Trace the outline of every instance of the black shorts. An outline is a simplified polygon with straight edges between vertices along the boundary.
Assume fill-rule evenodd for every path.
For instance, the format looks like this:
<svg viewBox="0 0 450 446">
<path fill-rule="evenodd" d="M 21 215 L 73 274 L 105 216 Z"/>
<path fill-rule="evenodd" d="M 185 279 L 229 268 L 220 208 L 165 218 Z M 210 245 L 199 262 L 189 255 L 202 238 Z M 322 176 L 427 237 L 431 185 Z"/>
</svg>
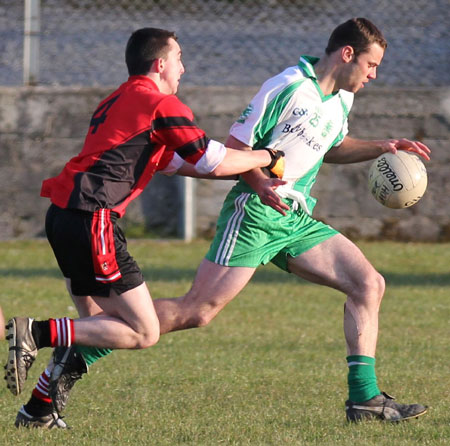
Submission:
<svg viewBox="0 0 450 446">
<path fill-rule="evenodd" d="M 140 285 L 144 282 L 142 273 L 137 264 L 128 252 L 126 239 L 122 231 L 116 222 L 118 215 L 103 208 L 95 213 L 71 209 L 62 209 L 52 204 L 47 212 L 45 228 L 47 236 L 63 275 L 71 280 L 71 290 L 73 295 L 80 296 L 93 296 L 108 297 L 112 288 L 117 294 L 121 294 Z"/>
</svg>

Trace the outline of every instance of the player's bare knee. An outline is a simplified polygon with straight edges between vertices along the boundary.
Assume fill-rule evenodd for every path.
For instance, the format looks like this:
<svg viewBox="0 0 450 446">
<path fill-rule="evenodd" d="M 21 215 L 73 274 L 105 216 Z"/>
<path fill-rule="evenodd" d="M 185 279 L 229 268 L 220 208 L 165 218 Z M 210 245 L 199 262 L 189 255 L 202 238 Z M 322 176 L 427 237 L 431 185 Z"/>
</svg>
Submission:
<svg viewBox="0 0 450 446">
<path fill-rule="evenodd" d="M 363 288 L 363 294 L 372 296 L 381 299 L 384 293 L 384 279 L 381 274 L 374 270 L 374 271 L 369 274 L 367 274 L 361 284 Z"/>
<path fill-rule="evenodd" d="M 145 349 L 150 347 L 156 344 L 159 340 L 160 335 L 159 328 L 158 326 L 158 329 L 153 328 L 150 330 L 139 333 L 136 337 L 136 342 L 135 349 Z"/>
<path fill-rule="evenodd" d="M 183 306 L 183 312 L 185 319 L 184 328 L 197 328 L 206 326 L 213 320 L 222 307 L 216 304 L 212 301 L 206 303 L 197 301 L 194 294 L 191 289 L 191 292 L 184 296 L 182 304 Z"/>
<path fill-rule="evenodd" d="M 212 314 L 212 313 L 202 311 L 197 309 L 192 308 L 185 316 L 185 320 L 182 328 L 197 328 L 204 327 L 209 324 L 214 317 L 216 313 Z"/>
<path fill-rule="evenodd" d="M 376 275 L 376 277 L 377 289 L 380 300 L 380 302 L 384 294 L 386 285 L 385 284 L 385 280 L 383 276 L 377 272 Z"/>
<path fill-rule="evenodd" d="M 379 305 L 381 301 L 384 294 L 385 288 L 385 282 L 383 276 L 376 271 L 374 269 L 373 271 L 359 278 L 358 282 L 354 284 L 352 294 L 351 292 L 352 300 L 357 304 L 364 304 L 362 305 L 374 304 Z"/>
<path fill-rule="evenodd" d="M 215 312 L 203 312 L 197 315 L 197 327 L 204 327 L 208 325 L 214 318 L 217 313 Z"/>
<path fill-rule="evenodd" d="M 385 288 L 385 283 L 384 279 L 382 275 L 375 271 L 370 275 L 370 281 L 368 285 L 367 295 L 371 298 L 370 299 L 375 301 L 379 304 L 381 301 L 384 294 Z"/>
<path fill-rule="evenodd" d="M 159 340 L 159 334 L 155 335 L 149 335 L 141 337 L 138 340 L 135 348 L 138 349 L 145 349 L 151 347 L 156 344 Z"/>
</svg>

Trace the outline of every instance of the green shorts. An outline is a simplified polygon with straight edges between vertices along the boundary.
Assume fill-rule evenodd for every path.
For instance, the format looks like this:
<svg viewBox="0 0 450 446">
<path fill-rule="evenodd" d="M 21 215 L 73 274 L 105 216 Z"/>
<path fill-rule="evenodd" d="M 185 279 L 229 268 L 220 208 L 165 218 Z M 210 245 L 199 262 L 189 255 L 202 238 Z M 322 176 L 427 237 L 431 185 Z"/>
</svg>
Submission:
<svg viewBox="0 0 450 446">
<path fill-rule="evenodd" d="M 217 223 L 217 231 L 206 257 L 210 261 L 225 266 L 257 267 L 262 264 L 273 263 L 283 270 L 288 271 L 287 264 L 288 256 L 296 257 L 335 235 L 339 232 L 328 225 L 314 219 L 300 209 L 296 211 L 288 211 L 285 217 L 270 207 L 262 204 L 257 194 L 253 193 L 242 192 L 233 189 L 226 198 Z M 291 205 L 293 200 L 283 199 L 287 204 Z"/>
</svg>

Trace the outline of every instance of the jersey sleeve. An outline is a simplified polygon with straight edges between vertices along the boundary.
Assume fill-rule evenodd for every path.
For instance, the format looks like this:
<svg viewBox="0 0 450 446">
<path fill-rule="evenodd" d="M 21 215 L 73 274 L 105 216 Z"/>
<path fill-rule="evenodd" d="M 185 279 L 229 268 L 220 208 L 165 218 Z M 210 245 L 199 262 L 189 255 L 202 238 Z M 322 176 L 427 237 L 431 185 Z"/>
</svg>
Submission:
<svg viewBox="0 0 450 446">
<path fill-rule="evenodd" d="M 200 174 L 204 174 L 212 172 L 224 159 L 227 151 L 226 147 L 222 143 L 212 140 L 210 140 L 205 154 L 202 157 L 195 166 L 195 168 Z"/>
<path fill-rule="evenodd" d="M 175 152 L 185 161 L 194 164 L 202 157 L 206 150 L 209 140 L 206 136 L 204 131 L 194 124 L 192 111 L 175 96 L 171 95 L 163 99 L 155 110 L 155 114 L 152 131 L 151 138 L 160 145 L 165 146 L 165 150 Z"/>
<path fill-rule="evenodd" d="M 221 143 L 210 139 L 206 152 L 204 154 L 194 166 L 197 172 L 204 174 L 212 172 L 222 161 L 226 154 L 226 147 Z M 175 152 L 166 151 L 160 160 L 157 171 L 168 176 L 174 175 L 181 167 L 185 161 Z"/>
<path fill-rule="evenodd" d="M 343 141 L 345 137 L 348 133 L 348 120 L 346 119 L 343 125 L 342 129 L 334 143 L 333 146 L 340 146 Z"/>
<path fill-rule="evenodd" d="M 264 83 L 261 88 L 241 115 L 232 126 L 230 130 L 231 135 L 243 143 L 251 147 L 260 146 L 262 142 L 264 147 L 269 147 L 267 136 L 270 134 L 277 122 L 280 107 L 277 107 L 277 99 L 279 96 L 279 91 L 280 87 L 272 77 Z"/>
<path fill-rule="evenodd" d="M 188 162 L 194 165 L 198 173 L 205 174 L 210 173 L 221 163 L 225 156 L 226 152 L 226 148 L 220 143 L 207 138 L 205 132 L 194 124 L 192 111 L 175 96 L 169 96 L 162 101 L 158 109 L 154 120 L 152 136 L 161 144 L 165 145 L 167 154 L 163 156 L 160 170 L 167 174 L 172 174 L 176 172 L 184 162 Z M 173 152 L 173 156 L 169 155 Z"/>
<path fill-rule="evenodd" d="M 340 93 L 342 108 L 344 112 L 344 121 L 340 132 L 333 145 L 334 146 L 339 146 L 342 142 L 349 131 L 348 124 L 348 116 L 352 107 L 354 98 L 354 94 L 352 93 L 341 90 Z"/>
<path fill-rule="evenodd" d="M 157 171 L 165 175 L 170 176 L 174 175 L 184 163 L 184 161 L 176 152 L 170 151 L 165 151 L 162 156 L 159 162 L 158 166 Z"/>
</svg>

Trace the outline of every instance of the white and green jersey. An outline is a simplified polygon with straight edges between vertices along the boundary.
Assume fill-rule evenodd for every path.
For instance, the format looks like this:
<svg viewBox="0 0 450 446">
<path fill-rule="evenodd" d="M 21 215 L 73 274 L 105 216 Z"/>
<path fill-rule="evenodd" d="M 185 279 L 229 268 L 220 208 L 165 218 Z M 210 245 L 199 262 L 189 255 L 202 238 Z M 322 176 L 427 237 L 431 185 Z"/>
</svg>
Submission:
<svg viewBox="0 0 450 446">
<path fill-rule="evenodd" d="M 310 212 L 317 201 L 310 196 L 310 190 L 314 183 L 325 154 L 331 148 L 341 143 L 348 131 L 348 122 L 347 118 L 353 102 L 353 93 L 342 90 L 327 96 L 322 93 L 314 71 L 314 64 L 320 59 L 308 56 L 301 56 L 298 65 L 290 67 L 266 81 L 243 113 L 231 128 L 230 134 L 240 141 L 255 149 L 270 148 L 285 151 L 285 170 L 283 179 L 289 183 L 282 188 L 300 191 L 305 197 Z M 246 191 L 246 183 L 241 180 L 239 187 Z"/>
</svg>

